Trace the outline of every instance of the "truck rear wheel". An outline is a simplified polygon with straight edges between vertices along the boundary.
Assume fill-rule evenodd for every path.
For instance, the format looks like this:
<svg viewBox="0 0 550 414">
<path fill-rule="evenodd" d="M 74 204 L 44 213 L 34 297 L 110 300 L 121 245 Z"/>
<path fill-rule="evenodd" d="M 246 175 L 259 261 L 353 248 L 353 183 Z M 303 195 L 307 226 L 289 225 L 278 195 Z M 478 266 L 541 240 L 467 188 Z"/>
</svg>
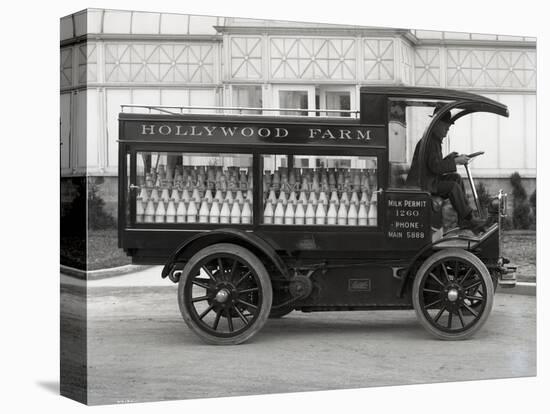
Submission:
<svg viewBox="0 0 550 414">
<path fill-rule="evenodd" d="M 445 249 L 434 254 L 427 259 L 418 270 L 413 286 L 412 295 L 413 305 L 420 322 L 427 331 L 438 338 L 448 340 L 459 340 L 469 338 L 482 327 L 490 314 L 493 302 L 494 291 L 493 282 L 487 268 L 479 258 L 470 252 L 460 249 Z"/>
<path fill-rule="evenodd" d="M 272 288 L 269 276 L 262 262 L 246 248 L 232 244 L 220 243 L 202 249 L 191 258 L 183 270 L 178 286 L 178 304 L 184 321 L 205 342 L 217 345 L 239 344 L 253 337 L 264 325 L 269 315 L 272 303 Z"/>
</svg>

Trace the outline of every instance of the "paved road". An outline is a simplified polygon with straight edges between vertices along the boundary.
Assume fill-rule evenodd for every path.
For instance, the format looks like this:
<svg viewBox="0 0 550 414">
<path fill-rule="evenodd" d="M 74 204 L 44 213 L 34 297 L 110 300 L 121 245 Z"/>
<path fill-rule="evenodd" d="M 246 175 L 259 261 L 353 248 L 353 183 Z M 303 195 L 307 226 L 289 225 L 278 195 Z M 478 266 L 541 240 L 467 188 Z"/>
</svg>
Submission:
<svg viewBox="0 0 550 414">
<path fill-rule="evenodd" d="M 105 282 L 88 288 L 88 369 L 89 403 L 94 404 L 228 396 L 366 387 L 449 381 L 531 376 L 536 375 L 536 298 L 531 296 L 500 294 L 496 296 L 493 311 L 486 325 L 472 340 L 458 342 L 445 342 L 432 339 L 417 322 L 413 311 L 330 312 L 306 314 L 295 312 L 279 320 L 270 320 L 252 341 L 239 346 L 217 347 L 203 344 L 187 327 L 181 319 L 176 300 L 176 286 L 126 286 L 122 283 Z M 75 288 L 66 286 L 62 290 L 62 313 L 69 316 L 74 312 Z M 61 326 L 65 335 L 72 333 L 76 319 L 69 318 Z"/>
</svg>

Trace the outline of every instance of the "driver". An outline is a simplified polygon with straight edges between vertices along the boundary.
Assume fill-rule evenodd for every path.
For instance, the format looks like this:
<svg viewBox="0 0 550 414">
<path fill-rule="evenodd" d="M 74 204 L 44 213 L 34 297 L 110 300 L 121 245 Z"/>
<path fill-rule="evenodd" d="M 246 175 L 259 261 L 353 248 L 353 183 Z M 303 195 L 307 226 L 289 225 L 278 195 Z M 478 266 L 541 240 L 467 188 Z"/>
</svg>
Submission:
<svg viewBox="0 0 550 414">
<path fill-rule="evenodd" d="M 460 228 L 472 230 L 476 235 L 485 225 L 485 220 L 473 217 L 473 210 L 469 205 L 466 197 L 462 178 L 457 172 L 456 165 L 464 165 L 470 160 L 466 155 L 453 152 L 442 158 L 442 141 L 446 136 L 452 123 L 451 114 L 447 111 L 438 123 L 434 125 L 426 144 L 425 156 L 422 168 L 420 168 L 420 149 L 422 140 L 417 143 L 414 153 L 409 174 L 407 178 L 407 185 L 417 186 L 421 183 L 425 184 L 425 188 L 433 194 L 445 198 L 449 198 L 451 203 L 458 215 L 458 224 Z M 433 115 L 437 112 L 438 108 L 436 108 Z"/>
</svg>

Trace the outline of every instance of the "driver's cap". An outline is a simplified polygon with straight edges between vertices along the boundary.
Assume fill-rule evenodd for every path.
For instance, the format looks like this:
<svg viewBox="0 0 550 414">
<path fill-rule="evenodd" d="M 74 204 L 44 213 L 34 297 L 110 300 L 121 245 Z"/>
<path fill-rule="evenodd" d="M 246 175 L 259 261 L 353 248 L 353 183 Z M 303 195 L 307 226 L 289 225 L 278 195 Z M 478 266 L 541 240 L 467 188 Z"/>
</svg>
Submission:
<svg viewBox="0 0 550 414">
<path fill-rule="evenodd" d="M 452 121 L 450 112 L 447 112 L 443 114 L 443 115 L 440 119 L 441 122 L 444 122 L 450 125 L 454 124 L 454 121 Z M 429 116 L 432 117 L 436 115 L 436 114 L 441 108 L 440 106 L 436 106 L 434 109 L 433 114 Z"/>
</svg>

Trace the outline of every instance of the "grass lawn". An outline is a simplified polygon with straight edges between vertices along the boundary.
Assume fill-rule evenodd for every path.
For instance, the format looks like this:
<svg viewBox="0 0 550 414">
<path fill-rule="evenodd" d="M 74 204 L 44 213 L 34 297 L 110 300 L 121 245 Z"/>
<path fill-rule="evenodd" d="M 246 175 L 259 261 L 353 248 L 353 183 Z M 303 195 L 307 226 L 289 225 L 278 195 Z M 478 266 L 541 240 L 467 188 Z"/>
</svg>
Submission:
<svg viewBox="0 0 550 414">
<path fill-rule="evenodd" d="M 88 261 L 87 270 L 94 270 L 110 268 L 126 265 L 131 263 L 131 259 L 127 256 L 123 250 L 118 248 L 117 241 L 117 230 L 90 230 L 88 234 Z M 62 237 L 61 244 L 61 264 L 79 269 L 86 269 L 85 258 L 82 254 L 85 247 L 84 241 L 75 237 Z"/>
<path fill-rule="evenodd" d="M 519 266 L 516 275 L 518 281 L 525 282 L 536 282 L 536 231 L 518 231 L 512 230 L 503 233 L 503 248 L 502 255 L 510 260 L 510 265 Z"/>
<path fill-rule="evenodd" d="M 503 232 L 503 255 L 510 259 L 510 264 L 518 267 L 517 275 L 518 281 L 524 281 L 534 282 L 536 278 L 536 233 L 532 231 L 512 231 Z M 117 245 L 117 230 L 101 230 L 99 231 L 89 231 L 88 236 L 88 270 L 95 270 L 115 267 L 130 264 L 132 260 Z M 62 242 L 61 255 L 61 263 L 68 266 L 84 269 L 84 258 L 79 255 L 83 248 L 83 240 L 64 238 Z"/>
<path fill-rule="evenodd" d="M 118 247 L 118 239 L 117 230 L 90 230 L 88 234 L 88 270 L 95 270 L 116 267 L 131 264 L 131 259 L 123 250 Z"/>
</svg>

